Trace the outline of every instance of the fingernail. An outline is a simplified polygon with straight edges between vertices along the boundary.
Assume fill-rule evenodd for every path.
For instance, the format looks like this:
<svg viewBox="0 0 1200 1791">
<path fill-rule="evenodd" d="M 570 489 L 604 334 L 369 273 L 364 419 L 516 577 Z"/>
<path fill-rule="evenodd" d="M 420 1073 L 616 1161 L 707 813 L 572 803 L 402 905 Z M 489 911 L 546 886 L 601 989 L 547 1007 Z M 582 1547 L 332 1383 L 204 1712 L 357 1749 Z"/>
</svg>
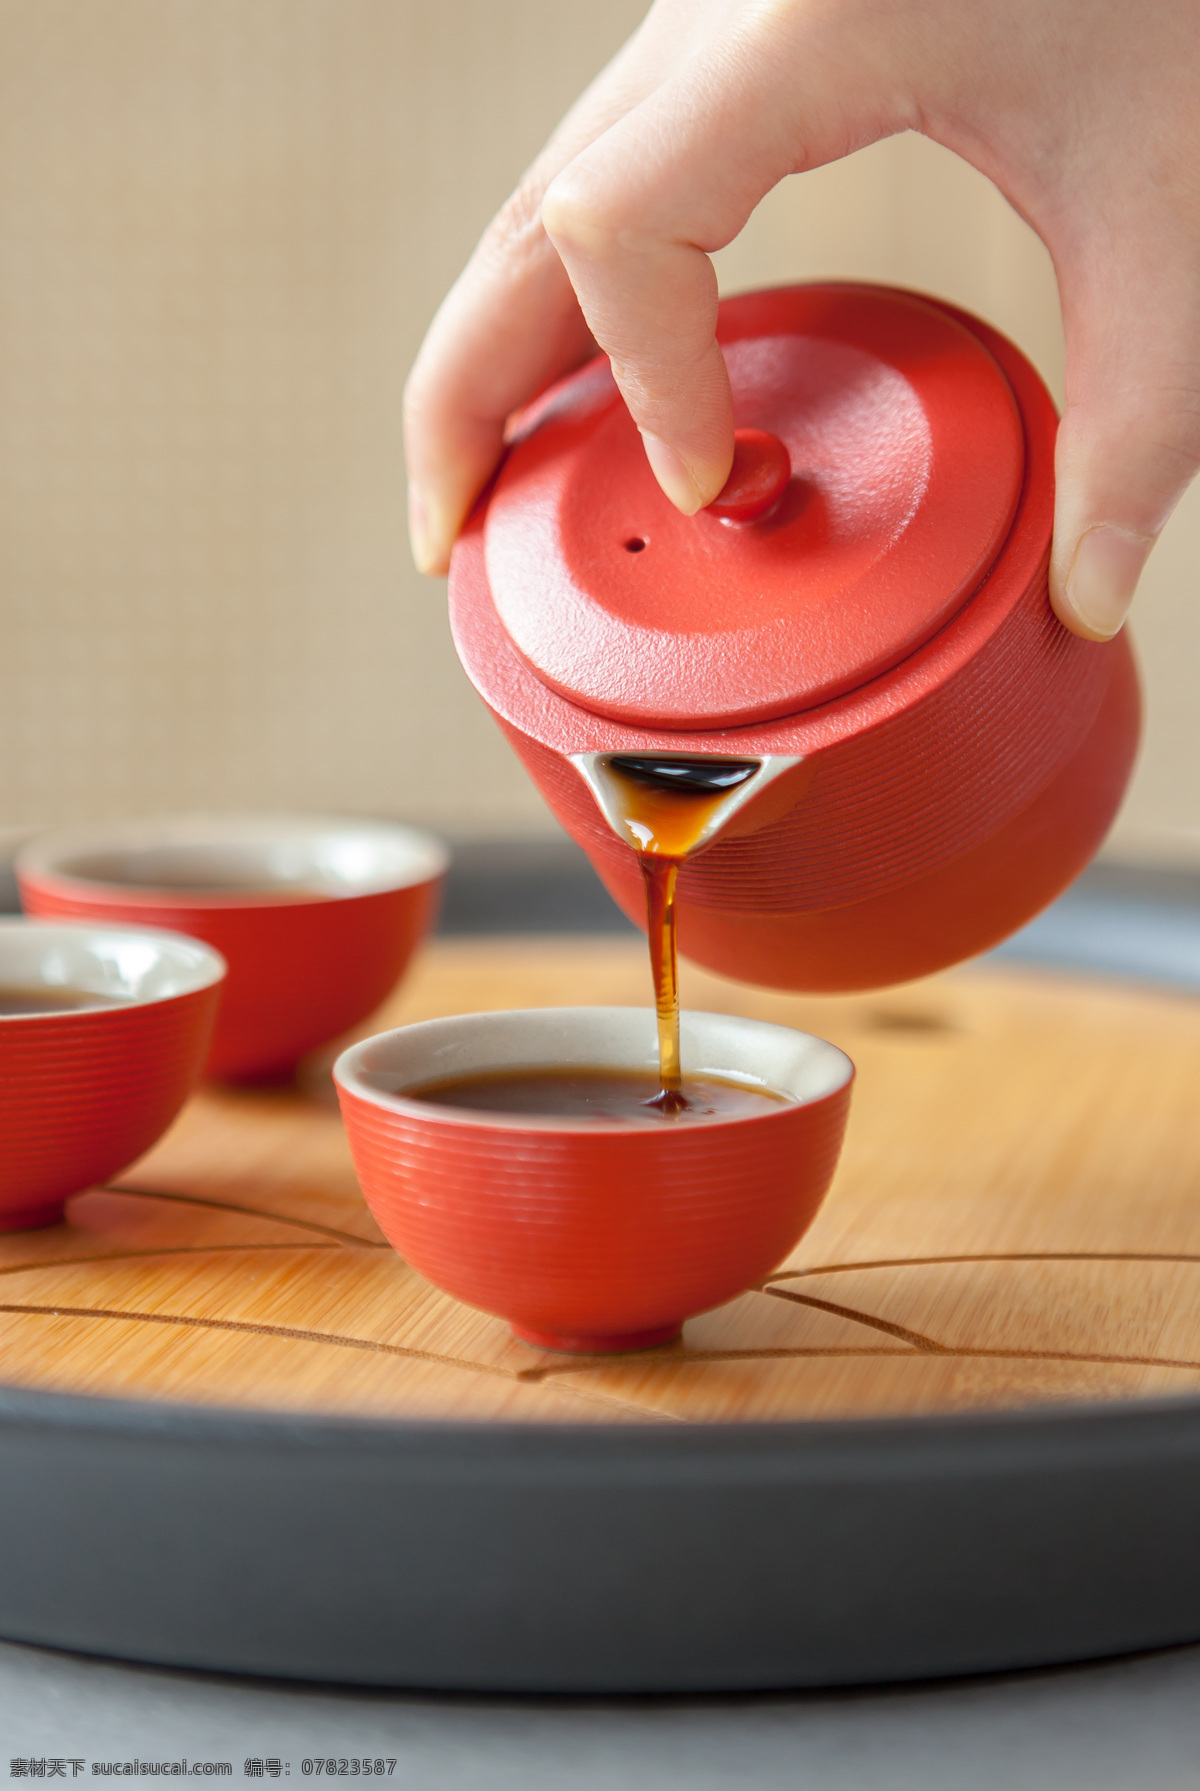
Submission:
<svg viewBox="0 0 1200 1791">
<path fill-rule="evenodd" d="M 445 570 L 445 556 L 433 535 L 424 498 L 418 487 L 410 482 L 408 489 L 408 517 L 411 551 L 418 570 L 424 574 L 437 575 Z"/>
<path fill-rule="evenodd" d="M 1113 525 L 1101 524 L 1087 529 L 1080 539 L 1066 581 L 1066 600 L 1085 627 L 1096 636 L 1107 640 L 1117 633 L 1125 621 L 1141 573 L 1154 539 Z"/>
<path fill-rule="evenodd" d="M 642 432 L 642 439 L 649 464 L 656 480 L 672 504 L 685 515 L 690 516 L 698 512 L 705 500 L 694 478 L 676 451 L 667 443 L 649 433 Z"/>
</svg>

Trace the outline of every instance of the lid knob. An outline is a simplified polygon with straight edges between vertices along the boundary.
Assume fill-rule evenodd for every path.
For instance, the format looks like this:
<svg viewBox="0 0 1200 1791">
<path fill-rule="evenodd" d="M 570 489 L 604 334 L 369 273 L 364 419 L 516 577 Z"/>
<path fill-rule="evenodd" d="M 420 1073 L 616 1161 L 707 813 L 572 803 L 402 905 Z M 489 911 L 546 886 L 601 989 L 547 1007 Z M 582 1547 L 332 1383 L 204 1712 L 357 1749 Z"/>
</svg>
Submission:
<svg viewBox="0 0 1200 1791">
<path fill-rule="evenodd" d="M 764 518 L 776 508 L 790 480 L 791 466 L 787 448 L 777 436 L 761 429 L 742 428 L 735 430 L 733 463 L 728 479 L 718 495 L 707 508 L 710 513 L 724 520 L 742 523 Z"/>
</svg>

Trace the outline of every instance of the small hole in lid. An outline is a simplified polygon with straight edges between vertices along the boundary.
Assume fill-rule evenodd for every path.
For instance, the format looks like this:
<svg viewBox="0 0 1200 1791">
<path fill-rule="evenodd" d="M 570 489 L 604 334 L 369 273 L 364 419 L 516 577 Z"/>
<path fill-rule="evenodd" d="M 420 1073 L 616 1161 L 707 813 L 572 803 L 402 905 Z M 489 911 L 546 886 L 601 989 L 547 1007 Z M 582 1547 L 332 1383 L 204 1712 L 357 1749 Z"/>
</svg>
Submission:
<svg viewBox="0 0 1200 1791">
<path fill-rule="evenodd" d="M 635 536 L 627 539 L 623 544 L 626 552 L 633 554 L 642 552 L 645 548 L 647 544 L 645 538 Z"/>
</svg>

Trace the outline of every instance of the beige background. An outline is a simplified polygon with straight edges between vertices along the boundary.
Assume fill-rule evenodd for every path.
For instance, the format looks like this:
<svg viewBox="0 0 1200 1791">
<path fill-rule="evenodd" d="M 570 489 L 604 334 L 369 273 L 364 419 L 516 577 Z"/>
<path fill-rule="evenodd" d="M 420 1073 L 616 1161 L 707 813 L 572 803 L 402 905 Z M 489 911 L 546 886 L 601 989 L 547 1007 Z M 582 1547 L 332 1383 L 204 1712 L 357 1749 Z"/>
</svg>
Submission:
<svg viewBox="0 0 1200 1791">
<path fill-rule="evenodd" d="M 549 831 L 550 822 L 456 666 L 445 627 L 443 590 L 412 571 L 402 531 L 399 411 L 403 377 L 429 316 L 488 218 L 565 106 L 641 15 L 641 0 L 0 0 L 0 823 L 202 806 L 334 808 L 407 815 L 461 836 Z M 1062 355 L 1053 277 L 1043 249 L 982 178 L 921 139 L 905 137 L 777 189 L 720 262 L 726 287 L 834 274 L 919 285 L 973 307 L 1014 335 L 1058 386 Z M 1200 860 L 1200 717 L 1192 693 L 1200 645 L 1193 567 L 1200 542 L 1200 500 L 1187 501 L 1156 556 L 1138 615 L 1152 714 L 1141 772 L 1114 842 L 1121 853 Z"/>
</svg>

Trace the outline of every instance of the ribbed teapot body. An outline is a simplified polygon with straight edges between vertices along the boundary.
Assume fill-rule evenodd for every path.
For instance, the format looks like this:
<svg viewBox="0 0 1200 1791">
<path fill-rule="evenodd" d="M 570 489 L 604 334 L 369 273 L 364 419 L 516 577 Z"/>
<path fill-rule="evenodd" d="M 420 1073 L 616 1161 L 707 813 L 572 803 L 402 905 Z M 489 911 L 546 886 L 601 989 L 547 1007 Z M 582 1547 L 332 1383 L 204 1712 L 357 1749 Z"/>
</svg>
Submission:
<svg viewBox="0 0 1200 1791">
<path fill-rule="evenodd" d="M 680 949 L 723 974 L 774 987 L 818 991 L 881 986 L 935 971 L 988 948 L 1021 926 L 1072 881 L 1100 845 L 1122 797 L 1136 752 L 1140 720 L 1137 680 L 1127 639 L 1091 644 L 1066 633 L 1048 606 L 1047 571 L 1053 512 L 1054 408 L 1040 380 L 1018 351 L 980 322 L 964 320 L 1000 365 L 1015 395 L 1025 439 L 1024 475 L 1011 529 L 979 589 L 917 651 L 859 687 L 803 712 L 737 727 L 690 729 L 639 726 L 594 713 L 549 687 L 514 646 L 490 598 L 481 511 L 456 549 L 451 585 L 452 627 L 466 669 L 562 825 L 582 847 L 620 906 L 640 924 L 644 900 L 637 858 L 605 821 L 573 756 L 585 753 L 784 755 L 797 761 L 740 811 L 715 841 L 681 868 L 678 891 Z"/>
<path fill-rule="evenodd" d="M 884 986 L 935 972 L 989 949 L 1016 931 L 1065 889 L 1091 860 L 1107 833 L 1129 777 L 1139 733 L 1139 692 L 1132 654 L 1122 636 L 1104 650 L 1084 692 L 1063 678 L 1064 721 L 1049 777 L 1041 783 L 1030 773 L 1023 801 L 997 802 L 997 786 L 1010 784 L 1008 772 L 959 742 L 949 761 L 934 758 L 957 788 L 922 773 L 926 761 L 885 736 L 875 752 L 833 749 L 812 759 L 793 781 L 796 800 L 788 812 L 756 815 L 752 804 L 736 837 L 721 837 L 680 872 L 678 934 L 681 953 L 729 977 L 780 989 L 833 992 Z M 636 925 L 645 925 L 645 891 L 636 856 L 609 828 L 569 759 L 504 722 L 505 731 L 563 827 L 581 845 L 612 896 Z M 761 802 L 777 810 L 781 793 L 770 790 Z M 732 740 L 723 749 L 738 756 L 751 748 Z M 954 828 L 943 824 L 949 807 L 956 809 Z"/>
</svg>

